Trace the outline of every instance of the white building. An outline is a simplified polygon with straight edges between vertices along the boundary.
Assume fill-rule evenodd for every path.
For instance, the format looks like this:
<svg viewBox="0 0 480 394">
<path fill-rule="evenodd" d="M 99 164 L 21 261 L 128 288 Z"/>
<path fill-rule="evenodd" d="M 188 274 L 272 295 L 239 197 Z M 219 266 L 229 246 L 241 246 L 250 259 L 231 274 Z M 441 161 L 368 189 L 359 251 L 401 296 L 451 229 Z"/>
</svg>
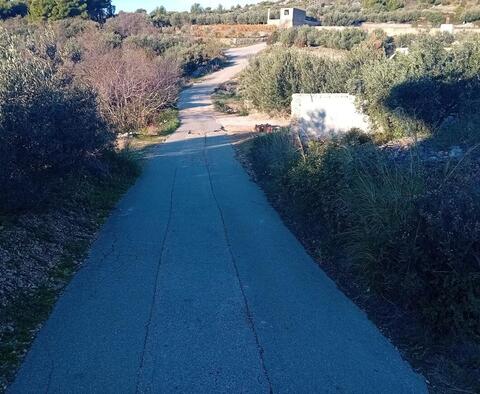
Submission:
<svg viewBox="0 0 480 394">
<path fill-rule="evenodd" d="M 318 26 L 319 22 L 312 18 L 306 16 L 306 11 L 302 9 L 296 8 L 280 8 L 280 19 L 272 19 L 270 13 L 270 9 L 268 9 L 267 25 L 274 25 L 279 27 L 286 28 L 297 26 L 307 25 L 312 26 Z"/>
</svg>

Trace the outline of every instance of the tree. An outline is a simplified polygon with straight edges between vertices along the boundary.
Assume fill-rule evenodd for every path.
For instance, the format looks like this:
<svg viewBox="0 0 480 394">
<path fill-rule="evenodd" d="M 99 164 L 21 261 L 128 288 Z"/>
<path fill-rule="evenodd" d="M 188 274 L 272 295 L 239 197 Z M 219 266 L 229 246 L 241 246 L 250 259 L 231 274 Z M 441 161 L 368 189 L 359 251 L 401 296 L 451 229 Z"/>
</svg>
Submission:
<svg viewBox="0 0 480 394">
<path fill-rule="evenodd" d="M 23 16 L 27 15 L 28 11 L 28 6 L 26 2 L 20 1 L 0 0 L 0 19 L 5 19 L 18 16 Z"/>
<path fill-rule="evenodd" d="M 89 17 L 94 20 L 102 22 L 107 18 L 114 15 L 114 8 L 111 4 L 111 0 L 31 0 L 29 13 L 33 19 L 52 20 L 57 20 L 76 16 Z"/>
<path fill-rule="evenodd" d="M 164 6 L 159 6 L 154 9 L 151 14 L 152 16 L 155 15 L 165 15 L 167 14 L 167 10 L 166 9 Z"/>
<path fill-rule="evenodd" d="M 200 4 L 198 3 L 194 3 L 191 7 L 190 13 L 191 12 L 193 14 L 199 14 L 204 12 L 204 10 Z"/>
<path fill-rule="evenodd" d="M 52 14 L 55 6 L 56 0 L 31 0 L 30 5 L 29 12 L 30 16 L 34 19 L 41 19 L 45 20 L 49 18 Z"/>
<path fill-rule="evenodd" d="M 111 0 L 87 0 L 87 11 L 90 18 L 98 22 L 104 22 L 108 18 L 114 16 L 115 12 L 115 7 L 111 4 Z"/>
<path fill-rule="evenodd" d="M 150 14 L 150 16 L 153 22 L 156 27 L 160 27 L 169 26 L 170 24 L 169 18 L 167 14 L 167 12 L 164 6 L 160 6 L 153 10 Z"/>
<path fill-rule="evenodd" d="M 378 7 L 383 8 L 385 5 L 385 0 L 363 0 L 362 3 L 363 7 L 366 8 L 374 8 Z"/>
<path fill-rule="evenodd" d="M 87 4 L 86 0 L 57 0 L 49 19 L 56 20 L 64 19 L 68 17 L 72 17 L 79 16 L 87 17 Z"/>
</svg>

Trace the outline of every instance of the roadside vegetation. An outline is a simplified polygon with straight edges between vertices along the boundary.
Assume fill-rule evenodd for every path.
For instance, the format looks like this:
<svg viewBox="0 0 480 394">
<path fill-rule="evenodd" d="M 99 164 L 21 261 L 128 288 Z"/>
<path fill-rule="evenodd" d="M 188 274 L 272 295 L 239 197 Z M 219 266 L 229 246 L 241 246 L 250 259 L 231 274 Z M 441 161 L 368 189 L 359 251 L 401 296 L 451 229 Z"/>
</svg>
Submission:
<svg viewBox="0 0 480 394">
<path fill-rule="evenodd" d="M 441 36 L 417 36 L 417 40 L 411 44 L 408 55 L 398 53 L 392 59 L 385 54 L 384 38 L 374 35 L 362 44 L 355 47 L 342 59 L 323 59 L 294 48 L 275 47 L 254 58 L 241 77 L 239 89 L 250 105 L 263 111 L 278 112 L 289 112 L 292 93 L 350 93 L 358 96 L 358 103 L 373 122 L 378 140 L 387 141 L 397 137 L 441 135 L 447 125 L 450 130 L 455 129 L 458 137 L 464 142 L 475 142 L 477 138 L 473 122 L 478 120 L 473 110 L 478 99 L 478 76 L 480 69 L 478 55 L 480 47 L 480 38 L 474 35 L 452 45 Z"/>
<path fill-rule="evenodd" d="M 366 40 L 368 34 L 362 30 L 352 28 L 341 30 L 320 30 L 307 26 L 299 27 L 275 30 L 268 39 L 270 44 L 280 43 L 284 46 L 289 47 L 293 46 L 302 47 L 323 47 L 336 49 L 351 50 L 353 47 Z"/>
<path fill-rule="evenodd" d="M 362 306 L 429 381 L 432 393 L 479 392 L 480 323 L 480 203 L 478 184 L 480 177 L 480 119 L 474 111 L 479 101 L 480 63 L 478 58 L 480 39 L 474 36 L 455 42 L 439 37 L 421 36 L 409 44 L 409 53 L 387 56 L 382 40 L 377 35 L 356 46 L 342 60 L 317 59 L 299 49 L 276 47 L 256 57 L 241 77 L 240 84 L 242 93 L 254 108 L 274 112 L 288 112 L 292 92 L 317 93 L 332 92 L 356 94 L 359 106 L 370 116 L 373 132 L 367 135 L 355 129 L 343 136 L 315 141 L 301 140 L 293 129 L 254 137 L 244 148 L 254 173 L 271 200 L 321 265 L 354 300 Z"/>
<path fill-rule="evenodd" d="M 238 93 L 237 84 L 238 86 L 238 80 L 233 80 L 220 85 L 214 92 L 212 96 L 212 100 L 214 105 L 215 110 L 223 113 L 230 114 L 237 114 L 241 116 L 245 116 L 249 114 L 249 112 L 244 100 Z"/>
</svg>

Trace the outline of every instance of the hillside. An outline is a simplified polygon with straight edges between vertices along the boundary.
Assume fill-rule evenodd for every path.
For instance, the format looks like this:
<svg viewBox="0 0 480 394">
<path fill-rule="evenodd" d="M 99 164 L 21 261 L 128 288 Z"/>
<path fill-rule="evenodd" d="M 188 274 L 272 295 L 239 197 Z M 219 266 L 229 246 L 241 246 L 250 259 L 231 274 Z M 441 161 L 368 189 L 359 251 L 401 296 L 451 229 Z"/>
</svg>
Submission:
<svg viewBox="0 0 480 394">
<path fill-rule="evenodd" d="M 159 27 L 173 26 L 180 27 L 185 25 L 238 24 L 265 24 L 267 20 L 267 12 L 270 8 L 274 17 L 281 7 L 299 7 L 307 10 L 307 15 L 316 18 L 324 25 L 357 25 L 364 22 L 381 23 L 385 22 L 408 23 L 420 23 L 436 26 L 446 22 L 459 23 L 480 22 L 480 7 L 476 0 L 327 0 L 320 1 L 314 0 L 283 1 L 267 1 L 244 6 L 237 5 L 228 9 L 220 5 L 216 8 L 204 7 L 199 3 L 194 3 L 189 12 L 180 12 L 170 11 L 162 6 L 156 8 L 150 15 L 154 23 Z M 115 14 L 114 6 L 103 7 L 92 0 L 92 6 L 83 7 L 80 3 L 76 5 L 66 0 L 57 0 L 52 3 L 45 4 L 40 1 L 10 0 L 0 0 L 0 20 L 19 16 L 39 20 L 62 19 L 68 17 L 79 16 L 99 21 L 103 21 Z"/>
<path fill-rule="evenodd" d="M 313 0 L 302 0 L 296 1 L 286 0 L 278 2 L 263 2 L 242 7 L 238 6 L 227 10 L 220 6 L 216 9 L 204 8 L 198 4 L 194 4 L 190 12 L 168 12 L 161 7 L 152 12 L 151 16 L 159 25 L 168 26 L 181 26 L 187 24 L 263 24 L 267 22 L 267 10 L 271 8 L 272 16 L 278 14 L 280 8 L 287 7 L 299 7 L 307 10 L 307 15 L 318 19 L 322 25 L 357 25 L 364 22 L 382 23 L 386 22 L 407 23 L 418 23 L 436 26 L 446 22 L 456 23 L 475 22 L 480 21 L 480 8 L 476 1 L 445 0 L 441 1 L 369 0 L 358 1 L 346 0 L 328 0 L 320 2 Z"/>
</svg>

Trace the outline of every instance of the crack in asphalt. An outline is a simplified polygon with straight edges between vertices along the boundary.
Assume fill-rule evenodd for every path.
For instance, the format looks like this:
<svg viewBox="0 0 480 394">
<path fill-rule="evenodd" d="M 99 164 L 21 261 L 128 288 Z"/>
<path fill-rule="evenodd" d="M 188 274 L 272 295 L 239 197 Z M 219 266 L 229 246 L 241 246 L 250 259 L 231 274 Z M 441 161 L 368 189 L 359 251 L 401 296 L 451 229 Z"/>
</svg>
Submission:
<svg viewBox="0 0 480 394">
<path fill-rule="evenodd" d="M 255 339 L 257 349 L 259 356 L 261 367 L 269 388 L 269 394 L 273 394 L 274 393 L 272 384 L 266 365 L 264 357 L 264 350 L 260 342 L 253 318 L 245 292 L 243 283 L 240 277 L 238 266 L 232 250 L 230 239 L 225 221 L 224 215 L 214 190 L 209 162 L 207 156 L 206 150 L 207 146 L 207 135 L 205 132 L 204 137 L 204 143 L 203 156 L 208 175 L 209 183 L 212 195 L 213 198 L 221 219 L 225 239 L 235 273 L 236 278 L 238 282 L 243 300 L 247 319 L 249 325 Z"/>
<path fill-rule="evenodd" d="M 145 364 L 145 356 L 147 345 L 148 340 L 150 333 L 150 328 L 153 317 L 154 312 L 154 308 L 157 300 L 158 294 L 158 282 L 160 270 L 162 263 L 167 237 L 168 236 L 171 224 L 173 208 L 173 197 L 177 176 L 177 166 L 174 171 L 174 173 L 170 193 L 170 202 L 167 222 L 165 232 L 161 242 L 161 246 L 159 258 L 157 267 L 155 275 L 155 285 L 150 308 L 149 316 L 145 327 L 146 327 L 140 364 L 139 369 L 137 375 L 137 381 L 135 391 L 135 393 L 140 393 L 141 378 L 142 374 Z"/>
<path fill-rule="evenodd" d="M 50 368 L 47 382 L 45 390 L 45 394 L 47 394 L 49 393 L 52 380 L 54 369 L 54 363 L 52 360 Z"/>
</svg>

